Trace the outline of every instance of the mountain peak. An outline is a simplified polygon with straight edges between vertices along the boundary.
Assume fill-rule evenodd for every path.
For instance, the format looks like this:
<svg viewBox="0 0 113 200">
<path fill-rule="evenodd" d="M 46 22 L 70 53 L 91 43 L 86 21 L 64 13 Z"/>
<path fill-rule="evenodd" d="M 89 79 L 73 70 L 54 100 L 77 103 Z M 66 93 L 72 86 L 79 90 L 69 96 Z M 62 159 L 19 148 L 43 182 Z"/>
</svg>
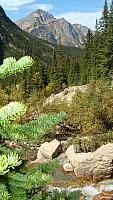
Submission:
<svg viewBox="0 0 113 200">
<path fill-rule="evenodd" d="M 64 18 L 63 17 L 58 20 L 63 23 L 68 22 L 68 21 Z"/>
<path fill-rule="evenodd" d="M 73 25 L 70 23 L 64 18 L 57 19 L 52 15 L 46 11 L 39 9 L 37 9 L 29 15 L 22 19 L 16 22 L 19 27 L 33 35 L 44 40 L 48 40 L 50 42 L 60 44 L 67 46 L 74 46 L 79 47 L 83 46 L 84 40 L 86 36 L 88 29 L 88 28 L 86 29 L 82 28 L 82 25 L 76 25 L 78 26 Z"/>
<path fill-rule="evenodd" d="M 45 14 L 51 15 L 48 13 L 48 12 L 41 9 L 38 9 L 34 11 L 34 13 Z"/>
<path fill-rule="evenodd" d="M 36 10 L 32 13 L 30 14 L 33 15 L 34 15 L 38 17 L 41 16 L 46 16 L 47 19 L 47 17 L 51 18 L 49 17 L 54 18 L 54 16 L 49 13 L 48 12 L 41 9 L 38 9 Z"/>
<path fill-rule="evenodd" d="M 34 25 L 36 26 L 48 23 L 50 22 L 51 24 L 51 21 L 54 21 L 54 16 L 50 14 L 46 11 L 39 9 L 36 10 L 32 12 L 32 13 L 25 17 L 17 21 L 16 20 L 17 25 L 21 27 L 24 26 L 25 28 L 25 29 L 31 26 L 31 25 L 35 26 Z"/>
</svg>

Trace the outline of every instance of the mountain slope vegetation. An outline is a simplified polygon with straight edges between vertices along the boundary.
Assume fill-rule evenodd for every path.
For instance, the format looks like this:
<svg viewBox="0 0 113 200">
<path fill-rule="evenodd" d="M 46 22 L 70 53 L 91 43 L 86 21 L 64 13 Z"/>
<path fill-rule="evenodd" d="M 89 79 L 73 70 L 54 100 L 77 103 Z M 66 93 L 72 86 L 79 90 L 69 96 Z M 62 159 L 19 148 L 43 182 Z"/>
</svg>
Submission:
<svg viewBox="0 0 113 200">
<path fill-rule="evenodd" d="M 76 75 L 79 74 L 79 65 L 78 60 L 81 53 L 81 49 L 77 48 L 70 47 L 66 47 L 59 45 L 54 45 L 46 41 L 41 40 L 34 36 L 32 36 L 26 32 L 22 30 L 13 22 L 7 17 L 2 7 L 0 7 L 0 35 L 1 41 L 0 45 L 1 51 L 0 56 L 5 58 L 12 56 L 18 59 L 23 56 L 27 55 L 32 56 L 35 61 L 33 67 L 22 75 L 10 76 L 3 80 L 2 79 L 1 88 L 3 90 L 8 87 L 7 92 L 9 95 L 12 89 L 16 88 L 16 85 L 19 85 L 20 90 L 22 90 L 23 97 L 25 98 L 30 96 L 33 90 L 38 91 L 44 89 L 45 91 L 47 86 L 47 96 L 52 92 L 57 92 L 61 90 L 69 84 L 73 84 L 79 82 L 79 75 L 77 79 L 73 78 L 70 82 L 71 73 Z"/>
</svg>

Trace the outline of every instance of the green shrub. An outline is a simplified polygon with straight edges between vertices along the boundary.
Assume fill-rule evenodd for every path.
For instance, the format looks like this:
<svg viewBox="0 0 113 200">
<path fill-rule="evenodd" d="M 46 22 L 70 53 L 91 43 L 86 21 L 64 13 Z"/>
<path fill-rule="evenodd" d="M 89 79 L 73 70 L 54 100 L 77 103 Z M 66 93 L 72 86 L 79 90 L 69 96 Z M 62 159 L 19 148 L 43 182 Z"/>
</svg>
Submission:
<svg viewBox="0 0 113 200">
<path fill-rule="evenodd" d="M 76 136 L 76 137 L 69 140 L 68 139 L 67 146 L 67 147 L 73 144 L 74 144 L 76 148 L 76 152 L 80 153 L 81 152 L 92 152 L 96 150 L 101 147 L 101 146 L 106 144 L 109 143 L 113 143 L 113 131 L 109 131 L 109 132 L 99 135 L 85 136 L 87 137 Z"/>
<path fill-rule="evenodd" d="M 57 191 L 52 192 L 54 193 L 50 195 L 51 198 L 49 199 L 54 200 L 79 200 L 82 195 L 80 191 L 71 192 L 65 191 L 60 192 L 56 190 Z"/>
<path fill-rule="evenodd" d="M 41 113 L 45 113 L 48 114 L 49 113 L 50 114 L 62 112 L 67 112 L 68 108 L 68 104 L 67 101 L 61 101 L 59 98 L 53 101 L 54 102 L 49 103 L 45 104 L 47 103 L 43 104 L 43 105 L 41 109 Z"/>
<path fill-rule="evenodd" d="M 112 88 L 108 85 L 104 83 L 92 83 L 91 85 L 90 83 L 88 90 L 85 92 L 80 92 L 79 90 L 73 99 L 73 101 L 68 110 L 68 115 L 67 113 L 68 121 L 68 122 L 75 126 L 77 130 L 78 130 L 83 134 L 87 135 L 88 134 L 101 134 L 108 131 L 112 129 L 113 125 L 113 88 Z"/>
<path fill-rule="evenodd" d="M 80 200 L 80 197 L 83 195 L 79 192 L 81 191 L 70 192 L 66 191 L 59 192 L 57 189 L 56 191 L 54 191 L 51 193 L 45 192 L 41 192 L 41 191 L 37 194 L 33 196 L 34 197 L 30 199 L 32 200 Z"/>
<path fill-rule="evenodd" d="M 53 160 L 51 161 L 46 163 L 40 164 L 37 168 L 38 170 L 44 173 L 49 173 L 47 174 L 53 175 L 55 170 L 59 165 L 59 164 L 58 160 Z"/>
</svg>

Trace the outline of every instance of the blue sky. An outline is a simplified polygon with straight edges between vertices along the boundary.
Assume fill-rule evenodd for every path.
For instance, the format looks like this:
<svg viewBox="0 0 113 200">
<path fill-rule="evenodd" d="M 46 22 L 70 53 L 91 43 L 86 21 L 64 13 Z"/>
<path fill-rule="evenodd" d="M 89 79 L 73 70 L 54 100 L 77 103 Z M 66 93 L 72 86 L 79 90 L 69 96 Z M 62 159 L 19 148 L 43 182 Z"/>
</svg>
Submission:
<svg viewBox="0 0 113 200">
<path fill-rule="evenodd" d="M 63 17 L 67 20 L 72 23 L 80 23 L 89 27 L 90 28 L 94 29 L 96 18 L 100 18 L 102 10 L 104 4 L 104 0 L 0 0 L 0 4 L 5 10 L 8 16 L 14 21 L 19 19 L 29 14 L 33 11 L 40 8 L 41 9 L 45 10 L 52 14 L 57 18 L 59 18 Z M 108 0 L 109 2 L 111 1 L 109 0 Z"/>
</svg>

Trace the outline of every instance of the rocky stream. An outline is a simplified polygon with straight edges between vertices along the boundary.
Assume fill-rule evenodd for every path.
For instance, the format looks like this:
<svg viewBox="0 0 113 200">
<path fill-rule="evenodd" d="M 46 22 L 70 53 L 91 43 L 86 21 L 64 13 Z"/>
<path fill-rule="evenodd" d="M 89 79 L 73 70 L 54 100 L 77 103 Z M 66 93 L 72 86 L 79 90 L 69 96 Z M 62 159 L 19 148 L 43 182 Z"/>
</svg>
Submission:
<svg viewBox="0 0 113 200">
<path fill-rule="evenodd" d="M 51 193 L 54 189 L 55 190 L 61 191 L 66 190 L 71 192 L 75 191 L 79 191 L 83 194 L 82 199 L 87 200 L 102 200 L 106 199 L 109 200 L 113 200 L 113 178 L 112 180 L 113 174 L 113 143 L 110 143 L 102 146 L 95 151 L 94 152 L 82 153 L 76 153 L 76 147 L 73 145 L 69 146 L 67 150 L 66 151 L 62 153 L 61 148 L 62 150 L 62 143 L 55 139 L 50 142 L 46 142 L 44 143 L 39 147 L 36 160 L 32 161 L 29 165 L 36 165 L 40 163 L 44 163 L 54 159 L 57 159 L 60 163 L 59 167 L 56 170 L 54 174 L 53 179 L 48 187 L 48 189 Z"/>
</svg>

